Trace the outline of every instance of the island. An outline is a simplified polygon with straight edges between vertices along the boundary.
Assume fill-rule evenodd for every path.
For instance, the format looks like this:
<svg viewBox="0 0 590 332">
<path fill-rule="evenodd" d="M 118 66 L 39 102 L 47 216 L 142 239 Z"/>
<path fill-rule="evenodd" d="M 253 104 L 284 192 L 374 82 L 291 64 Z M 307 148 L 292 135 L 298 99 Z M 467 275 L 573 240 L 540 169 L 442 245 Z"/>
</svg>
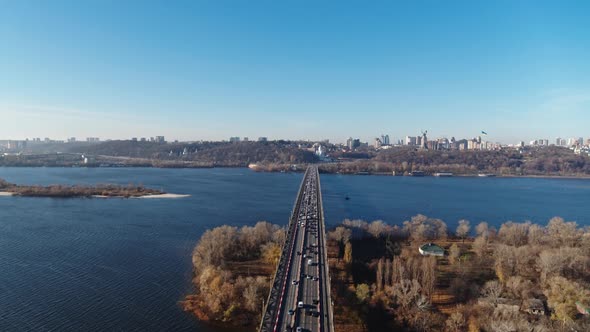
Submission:
<svg viewBox="0 0 590 332">
<path fill-rule="evenodd" d="M 164 191 L 155 189 L 147 188 L 142 185 L 138 185 L 130 184 L 125 186 L 110 184 L 102 184 L 94 186 L 80 185 L 52 185 L 48 186 L 30 185 L 19 185 L 8 182 L 0 178 L 0 196 L 15 196 L 38 197 L 73 198 L 77 197 L 90 198 L 108 198 L 112 197 L 125 198 L 169 198 L 184 197 L 189 195 L 181 195 L 165 193 Z"/>
</svg>

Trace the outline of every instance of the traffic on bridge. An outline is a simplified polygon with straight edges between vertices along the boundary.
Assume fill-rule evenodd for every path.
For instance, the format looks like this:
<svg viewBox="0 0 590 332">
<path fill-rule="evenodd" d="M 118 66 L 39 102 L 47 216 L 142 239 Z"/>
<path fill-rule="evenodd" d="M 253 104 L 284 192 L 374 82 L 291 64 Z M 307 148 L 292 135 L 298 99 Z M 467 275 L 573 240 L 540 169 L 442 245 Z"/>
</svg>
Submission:
<svg viewBox="0 0 590 332">
<path fill-rule="evenodd" d="M 327 259 L 324 218 L 318 168 L 310 165 L 303 178 L 292 213 L 287 232 L 287 237 L 277 269 L 260 327 L 260 332 L 333 332 L 333 314 L 330 290 L 330 280 Z"/>
</svg>

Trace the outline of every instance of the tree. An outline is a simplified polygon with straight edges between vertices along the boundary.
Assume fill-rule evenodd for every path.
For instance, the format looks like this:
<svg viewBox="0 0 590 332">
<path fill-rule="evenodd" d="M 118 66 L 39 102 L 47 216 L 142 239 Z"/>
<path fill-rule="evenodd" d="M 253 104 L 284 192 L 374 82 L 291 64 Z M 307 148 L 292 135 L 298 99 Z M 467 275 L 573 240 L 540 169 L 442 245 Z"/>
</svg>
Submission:
<svg viewBox="0 0 590 332">
<path fill-rule="evenodd" d="M 419 296 L 421 287 L 417 280 L 412 280 L 404 279 L 399 283 L 393 286 L 393 294 L 397 302 L 403 310 L 408 310 L 411 305 Z"/>
<path fill-rule="evenodd" d="M 352 252 L 352 244 L 349 242 L 347 242 L 345 246 L 344 255 L 344 262 L 347 264 L 351 264 L 353 259 Z"/>
<path fill-rule="evenodd" d="M 466 324 L 466 322 L 465 318 L 463 314 L 459 312 L 453 312 L 449 317 L 446 322 L 446 324 L 448 331 L 454 332 L 458 332 L 463 331 L 464 328 Z"/>
<path fill-rule="evenodd" d="M 500 229 L 498 233 L 499 238 L 506 244 L 513 246 L 520 246 L 525 245 L 528 241 L 528 229 L 530 225 L 530 222 L 524 223 L 515 223 L 510 221 L 503 224 Z"/>
<path fill-rule="evenodd" d="M 421 282 L 423 294 L 427 296 L 430 299 L 434 291 L 436 284 L 436 270 L 437 262 L 436 258 L 432 256 L 428 256 L 421 259 Z"/>
<path fill-rule="evenodd" d="M 462 239 L 464 242 L 465 237 L 469 234 L 470 228 L 470 222 L 467 220 L 460 220 L 458 223 L 458 225 L 456 231 L 456 235 Z"/>
<path fill-rule="evenodd" d="M 340 243 L 340 244 L 344 244 L 348 243 L 351 237 L 352 233 L 352 231 L 346 227 L 341 226 L 337 226 L 333 231 L 328 233 L 328 237 Z"/>
<path fill-rule="evenodd" d="M 553 217 L 549 222 L 547 226 L 548 238 L 552 240 L 554 247 L 571 246 L 575 246 L 579 241 L 581 234 L 578 229 L 576 222 L 565 222 L 563 218 L 559 217 Z"/>
<path fill-rule="evenodd" d="M 472 245 L 473 250 L 477 256 L 482 257 L 486 254 L 488 245 L 487 237 L 486 239 L 484 236 L 480 235 L 481 236 L 476 237 Z"/>
<path fill-rule="evenodd" d="M 273 267 L 277 265 L 279 261 L 282 252 L 281 247 L 278 243 L 270 242 L 263 245 L 262 244 L 261 251 L 261 255 L 264 261 L 268 264 L 273 266 Z"/>
<path fill-rule="evenodd" d="M 481 294 L 485 297 L 489 299 L 494 305 L 497 304 L 499 298 L 501 297 L 503 289 L 502 284 L 496 280 L 492 280 L 485 283 L 484 287 L 482 289 Z"/>
<path fill-rule="evenodd" d="M 369 224 L 367 230 L 373 237 L 378 238 L 379 238 L 389 233 L 389 229 L 390 227 L 382 221 L 380 220 L 376 220 Z"/>
<path fill-rule="evenodd" d="M 384 282 L 383 270 L 384 262 L 382 257 L 381 260 L 380 258 L 377 265 L 376 276 L 376 286 L 377 292 L 380 292 L 383 288 L 383 280 Z"/>
<path fill-rule="evenodd" d="M 369 298 L 370 294 L 370 290 L 368 285 L 363 283 L 364 284 L 359 284 L 356 288 L 355 294 L 359 302 L 363 303 Z"/>
<path fill-rule="evenodd" d="M 488 223 L 484 221 L 483 221 L 479 223 L 476 228 L 476 234 L 480 236 L 482 236 L 487 239 L 489 235 L 489 232 Z"/>
<path fill-rule="evenodd" d="M 450 248 L 449 251 L 449 262 L 450 260 L 451 264 L 455 264 L 459 262 L 460 257 L 461 253 L 461 249 L 459 247 L 456 243 L 453 243 Z"/>
<path fill-rule="evenodd" d="M 590 300 L 590 291 L 578 283 L 558 276 L 556 277 L 552 277 L 547 284 L 547 288 L 543 291 L 547 299 L 547 304 L 553 311 L 552 318 L 564 322 L 568 322 L 573 320 L 576 314 L 576 302 L 588 303 Z"/>
</svg>

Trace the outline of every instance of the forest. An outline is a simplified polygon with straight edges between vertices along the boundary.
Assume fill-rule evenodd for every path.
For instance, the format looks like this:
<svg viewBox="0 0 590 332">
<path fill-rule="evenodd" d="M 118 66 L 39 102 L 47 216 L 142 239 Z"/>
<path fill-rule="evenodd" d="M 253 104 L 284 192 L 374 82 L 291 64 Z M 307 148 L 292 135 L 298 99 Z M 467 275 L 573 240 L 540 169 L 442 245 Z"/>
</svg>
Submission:
<svg viewBox="0 0 590 332">
<path fill-rule="evenodd" d="M 450 231 L 442 220 L 418 215 L 398 226 L 392 226 L 380 221 L 346 220 L 329 233 L 331 249 L 330 261 L 337 330 L 356 331 L 500 331 L 590 331 L 590 228 L 581 228 L 574 222 L 568 222 L 558 217 L 553 218 L 544 226 L 528 223 L 505 222 L 498 230 L 481 221 L 473 230 L 469 221 L 461 219 L 455 231 Z M 441 257 L 420 255 L 418 247 L 426 243 L 434 243 L 445 249 L 445 255 Z"/>
<path fill-rule="evenodd" d="M 233 143 L 225 142 L 175 143 L 164 144 L 152 142 L 130 141 L 111 141 L 93 145 L 73 147 L 69 152 L 82 153 L 92 155 L 99 155 L 167 161 L 181 161 L 191 163 L 204 163 L 212 166 L 233 167 L 246 167 L 251 163 L 276 163 L 280 164 L 303 163 L 312 163 L 317 161 L 315 153 L 298 148 L 297 144 L 287 141 L 251 142 L 237 142 Z"/>
<path fill-rule="evenodd" d="M 225 225 L 208 230 L 202 235 L 193 252 L 192 258 L 194 274 L 193 281 L 195 294 L 188 295 L 181 305 L 185 311 L 193 313 L 198 319 L 212 323 L 248 328 L 252 330 L 260 323 L 264 302 L 268 296 L 270 285 L 270 279 L 279 260 L 286 234 L 284 228 L 262 221 L 253 226 L 236 227 Z"/>
<path fill-rule="evenodd" d="M 535 175 L 542 176 L 585 176 L 590 175 L 590 157 L 576 154 L 569 149 L 560 147 L 531 147 L 520 150 L 512 149 L 505 149 L 494 151 L 464 150 L 442 151 L 422 150 L 405 147 L 369 152 L 361 158 L 351 158 L 349 154 L 343 153 L 336 153 L 338 157 L 343 158 L 342 162 L 322 164 L 319 169 L 326 173 L 345 173 L 352 174 L 360 172 L 377 173 L 395 173 L 401 175 L 414 171 L 422 171 L 429 175 L 439 172 L 449 172 L 458 175 L 476 175 L 480 173 L 490 173 L 498 175 L 511 176 Z"/>
</svg>

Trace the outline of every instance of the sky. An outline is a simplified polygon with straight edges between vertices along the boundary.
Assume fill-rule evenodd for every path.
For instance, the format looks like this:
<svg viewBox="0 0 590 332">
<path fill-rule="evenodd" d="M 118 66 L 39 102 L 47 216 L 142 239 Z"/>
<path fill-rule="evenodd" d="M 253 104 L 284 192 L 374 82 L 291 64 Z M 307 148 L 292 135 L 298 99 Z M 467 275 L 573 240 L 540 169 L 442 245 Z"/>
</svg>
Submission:
<svg viewBox="0 0 590 332">
<path fill-rule="evenodd" d="M 0 0 L 0 139 L 97 137 L 118 139 L 163 135 L 170 140 L 224 140 L 231 136 L 344 141 L 350 136 L 367 141 L 386 133 L 394 140 L 428 130 L 430 137 L 472 138 L 486 130 L 489 140 L 507 143 L 543 138 L 590 136 L 590 1 L 248 1 L 244 0 L 178 1 L 55 1 Z"/>
</svg>

